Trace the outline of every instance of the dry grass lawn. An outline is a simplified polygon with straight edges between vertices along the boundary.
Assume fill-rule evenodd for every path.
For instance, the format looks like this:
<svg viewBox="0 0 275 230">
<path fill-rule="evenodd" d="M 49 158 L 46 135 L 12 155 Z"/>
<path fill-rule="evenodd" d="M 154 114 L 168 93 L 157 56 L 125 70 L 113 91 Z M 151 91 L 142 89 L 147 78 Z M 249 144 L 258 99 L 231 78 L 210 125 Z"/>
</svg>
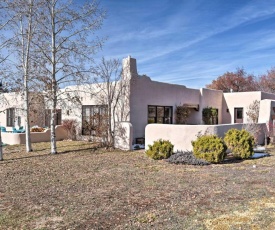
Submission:
<svg viewBox="0 0 275 230">
<path fill-rule="evenodd" d="M 8 146 L 4 148 L 4 161 L 0 162 L 0 229 L 193 229 L 215 229 L 219 230 L 234 229 L 271 229 L 275 229 L 275 157 L 271 152 L 271 156 L 261 159 L 230 162 L 223 164 L 204 166 L 172 165 L 164 161 L 155 161 L 146 157 L 143 151 L 124 152 L 118 151 L 107 152 L 102 149 L 95 149 L 91 143 L 62 141 L 58 143 L 59 155 L 49 155 L 50 143 L 41 143 L 33 145 L 35 151 L 31 153 L 24 153 L 24 146 Z"/>
</svg>

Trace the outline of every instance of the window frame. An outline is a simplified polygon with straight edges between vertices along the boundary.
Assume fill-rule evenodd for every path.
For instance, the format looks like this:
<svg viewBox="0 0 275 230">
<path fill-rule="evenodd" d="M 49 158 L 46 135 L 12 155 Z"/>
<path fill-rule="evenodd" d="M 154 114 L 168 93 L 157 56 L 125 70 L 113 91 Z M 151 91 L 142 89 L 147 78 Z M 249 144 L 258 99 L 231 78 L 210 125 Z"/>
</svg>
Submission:
<svg viewBox="0 0 275 230">
<path fill-rule="evenodd" d="M 244 116 L 243 112 L 244 112 L 242 107 L 237 107 L 239 108 L 235 108 L 236 114 L 236 119 L 244 119 L 243 114 Z M 240 113 L 241 111 L 241 117 L 238 117 L 238 116 Z"/>
<path fill-rule="evenodd" d="M 62 109 L 56 109 L 55 120 L 55 126 L 57 125 L 61 125 L 62 123 Z M 49 127 L 50 127 L 51 119 L 51 109 L 45 109 L 45 119 L 44 126 Z"/>
<path fill-rule="evenodd" d="M 147 123 L 150 124 L 154 123 L 161 124 L 173 124 L 173 106 L 169 106 L 153 105 L 148 105 L 147 108 Z M 168 109 L 169 116 L 166 115 L 167 111 L 165 110 Z M 150 108 L 154 110 L 150 112 L 149 110 Z M 153 122 L 149 122 L 149 119 L 153 120 L 151 121 Z M 162 113 L 162 116 L 160 116 L 160 113 Z M 166 122 L 168 118 L 169 122 Z M 163 112 L 159 111 L 162 110 L 163 110 Z M 154 113 L 153 115 L 152 117 L 152 113 Z"/>
<path fill-rule="evenodd" d="M 14 127 L 15 125 L 15 108 L 10 108 L 6 109 L 6 114 L 7 112 L 6 117 L 6 123 L 7 125 L 5 126 L 10 127 Z"/>
<path fill-rule="evenodd" d="M 106 105 L 82 105 L 81 122 L 81 134 L 84 136 L 90 135 L 91 136 L 96 136 L 96 131 L 91 129 L 87 130 L 87 128 L 85 131 L 84 122 L 85 122 L 88 120 L 89 120 L 88 122 L 93 125 L 99 125 L 106 121 L 100 115 L 99 117 L 99 121 L 95 121 L 95 120 L 96 119 L 91 117 L 97 114 L 102 115 L 107 115 L 108 113 L 108 106 Z M 88 115 L 86 115 L 87 110 L 85 112 L 85 117 L 84 114 L 84 110 L 86 109 L 88 108 Z M 99 124 L 96 124 L 97 123 Z"/>
</svg>

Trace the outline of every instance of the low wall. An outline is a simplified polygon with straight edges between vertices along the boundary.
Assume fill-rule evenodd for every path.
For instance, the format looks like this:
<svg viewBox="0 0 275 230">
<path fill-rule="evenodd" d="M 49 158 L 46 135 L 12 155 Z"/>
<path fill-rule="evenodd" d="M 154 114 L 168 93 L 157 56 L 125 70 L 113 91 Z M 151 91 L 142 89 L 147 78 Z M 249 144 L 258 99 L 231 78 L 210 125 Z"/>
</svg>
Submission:
<svg viewBox="0 0 275 230">
<path fill-rule="evenodd" d="M 148 144 L 152 145 L 154 141 L 159 139 L 170 140 L 174 147 L 174 151 L 192 151 L 192 146 L 191 141 L 196 140 L 199 133 L 203 134 L 207 131 L 210 134 L 214 134 L 220 137 L 224 137 L 224 135 L 228 130 L 232 128 L 241 129 L 248 124 L 234 124 L 212 125 L 180 125 L 158 124 L 150 124 L 146 126 L 145 133 L 145 149 L 148 149 Z M 259 127 L 258 144 L 264 144 L 264 130 L 267 124 L 263 123 L 261 124 L 255 124 Z"/>
<path fill-rule="evenodd" d="M 131 123 L 129 122 L 121 122 L 117 123 L 117 124 L 115 140 L 115 148 L 118 148 L 122 150 L 130 150 L 132 149 L 133 135 L 133 127 Z"/>
<path fill-rule="evenodd" d="M 2 142 L 6 144 L 12 145 L 19 144 L 25 144 L 26 142 L 26 137 L 25 133 L 1 133 L 2 138 Z M 41 132 L 31 132 L 31 141 L 32 143 L 43 142 L 49 142 L 50 140 L 50 129 L 45 130 L 47 131 Z M 63 140 L 67 138 L 67 133 L 63 126 L 59 125 L 60 126 L 56 126 L 56 140 L 58 141 Z"/>
</svg>

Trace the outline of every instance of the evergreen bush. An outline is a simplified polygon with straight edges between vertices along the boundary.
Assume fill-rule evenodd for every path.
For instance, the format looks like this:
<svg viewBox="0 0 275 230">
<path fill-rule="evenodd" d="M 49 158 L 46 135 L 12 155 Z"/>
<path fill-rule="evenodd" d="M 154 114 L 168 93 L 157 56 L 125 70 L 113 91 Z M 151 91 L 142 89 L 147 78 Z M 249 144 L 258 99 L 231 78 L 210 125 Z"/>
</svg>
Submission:
<svg viewBox="0 0 275 230">
<path fill-rule="evenodd" d="M 188 119 L 191 113 L 191 109 L 189 108 L 185 105 L 178 105 L 180 106 L 176 106 L 175 116 L 176 120 L 176 124 L 185 124 L 187 123 L 187 119 Z"/>
<path fill-rule="evenodd" d="M 204 124 L 210 125 L 217 124 L 218 122 L 218 110 L 217 108 L 207 107 L 202 110 L 202 118 L 204 122 Z"/>
<path fill-rule="evenodd" d="M 209 162 L 214 163 L 218 163 L 224 160 L 226 153 L 227 148 L 223 140 L 217 136 L 215 135 L 201 135 L 196 141 L 192 141 L 193 148 L 193 152 L 196 158 L 203 159 Z"/>
<path fill-rule="evenodd" d="M 224 140 L 229 149 L 231 150 L 234 157 L 244 159 L 248 158 L 252 156 L 254 152 L 253 151 L 253 147 L 255 143 L 254 138 L 249 132 L 243 129 L 242 130 L 232 129 L 231 129 L 226 132 Z"/>
<path fill-rule="evenodd" d="M 161 139 L 157 141 L 154 141 L 153 145 L 149 145 L 148 147 L 150 148 L 146 151 L 146 155 L 153 159 L 158 160 L 162 159 L 166 159 L 170 157 L 173 153 L 173 149 L 174 145 L 173 146 L 169 140 L 163 140 Z"/>
</svg>

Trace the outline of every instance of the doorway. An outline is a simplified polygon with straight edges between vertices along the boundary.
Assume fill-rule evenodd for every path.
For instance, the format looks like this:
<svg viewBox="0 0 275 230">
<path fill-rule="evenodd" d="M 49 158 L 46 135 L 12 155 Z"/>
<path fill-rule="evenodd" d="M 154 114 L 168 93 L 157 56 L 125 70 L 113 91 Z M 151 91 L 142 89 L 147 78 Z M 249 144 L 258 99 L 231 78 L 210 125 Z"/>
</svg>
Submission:
<svg viewBox="0 0 275 230">
<path fill-rule="evenodd" d="M 243 108 L 234 108 L 234 123 L 243 123 Z"/>
</svg>

